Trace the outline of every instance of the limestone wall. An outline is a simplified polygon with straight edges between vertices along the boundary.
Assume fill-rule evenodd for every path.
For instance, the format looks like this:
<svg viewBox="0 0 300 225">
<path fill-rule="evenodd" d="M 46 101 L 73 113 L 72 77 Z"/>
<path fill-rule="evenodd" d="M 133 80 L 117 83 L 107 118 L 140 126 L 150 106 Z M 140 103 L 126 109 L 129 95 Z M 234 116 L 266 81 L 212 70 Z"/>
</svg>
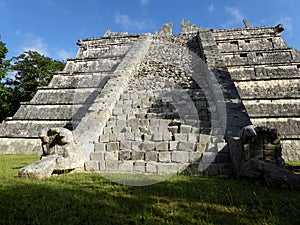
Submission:
<svg viewBox="0 0 300 225">
<path fill-rule="evenodd" d="M 277 29 L 281 26 L 275 27 L 264 27 L 213 31 L 213 34 L 219 50 L 222 55 L 231 77 L 234 81 L 243 103 L 245 106 L 253 124 L 260 125 L 264 125 L 277 128 L 283 137 L 284 155 L 285 160 L 290 161 L 298 161 L 300 158 L 300 140 L 299 136 L 300 130 L 299 122 L 300 116 L 299 106 L 300 86 L 299 80 L 300 76 L 299 71 L 300 55 L 298 51 L 293 49 L 286 45 L 280 35 L 281 30 Z"/>
<path fill-rule="evenodd" d="M 64 71 L 56 73 L 48 86 L 40 88 L 31 101 L 27 103 L 23 103 L 18 111 L 13 118 L 9 118 L 0 125 L 0 153 L 23 153 L 28 154 L 41 152 L 38 136 L 43 130 L 47 130 L 52 127 L 66 127 L 71 130 L 75 128 L 76 124 L 83 118 L 109 79 L 111 75 L 120 63 L 132 45 L 137 40 L 137 36 L 120 36 L 116 38 L 98 38 L 82 40 L 77 43 L 80 47 L 76 59 L 68 59 Z"/>
</svg>

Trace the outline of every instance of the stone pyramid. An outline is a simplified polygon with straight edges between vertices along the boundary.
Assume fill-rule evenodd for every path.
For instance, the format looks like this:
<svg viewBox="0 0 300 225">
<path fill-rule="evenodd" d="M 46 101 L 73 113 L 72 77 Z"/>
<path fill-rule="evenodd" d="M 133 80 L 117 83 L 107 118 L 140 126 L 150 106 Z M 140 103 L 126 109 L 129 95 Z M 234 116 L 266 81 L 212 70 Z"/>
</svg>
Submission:
<svg viewBox="0 0 300 225">
<path fill-rule="evenodd" d="M 41 143 L 38 135 L 48 129 L 54 127 L 64 127 L 72 132 L 76 143 L 85 158 L 84 170 L 107 172 L 151 173 L 166 174 L 183 172 L 202 174 L 230 175 L 232 171 L 229 154 L 228 138 L 238 136 L 242 128 L 251 124 L 276 127 L 283 137 L 283 156 L 286 161 L 300 161 L 300 100 L 299 81 L 300 55 L 298 51 L 287 46 L 280 35 L 283 29 L 281 25 L 273 27 L 253 27 L 219 30 L 202 28 L 183 20 L 181 34 L 172 34 L 172 24 L 165 24 L 155 35 L 149 34 L 131 35 L 125 32 L 113 32 L 107 31 L 104 37 L 78 40 L 79 49 L 75 59 L 68 59 L 64 70 L 55 74 L 49 86 L 40 88 L 32 100 L 27 103 L 23 103 L 17 113 L 3 122 L 0 127 L 0 154 L 21 154 L 41 153 Z"/>
</svg>

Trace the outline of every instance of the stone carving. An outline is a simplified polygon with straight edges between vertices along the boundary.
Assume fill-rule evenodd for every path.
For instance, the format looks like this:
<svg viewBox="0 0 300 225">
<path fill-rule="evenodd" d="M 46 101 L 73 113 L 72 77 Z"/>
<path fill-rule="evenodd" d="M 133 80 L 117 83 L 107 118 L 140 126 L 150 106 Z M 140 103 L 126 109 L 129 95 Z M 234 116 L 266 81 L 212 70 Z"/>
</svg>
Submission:
<svg viewBox="0 0 300 225">
<path fill-rule="evenodd" d="M 19 170 L 19 176 L 24 177 L 41 178 L 50 176 L 55 170 L 70 170 L 78 168 L 83 168 L 84 164 L 84 159 L 79 149 L 74 141 L 72 132 L 64 128 L 52 128 L 45 132 L 39 135 L 42 143 L 42 150 L 43 152 L 40 160 L 30 165 Z"/>
<path fill-rule="evenodd" d="M 300 177 L 292 173 L 285 167 L 281 152 L 282 150 L 281 137 L 275 128 L 269 128 L 265 126 L 248 125 L 242 129 L 240 137 L 230 141 L 231 145 L 231 151 L 230 153 L 235 175 L 238 177 L 244 177 L 257 179 L 261 179 L 262 182 L 268 186 L 273 187 L 278 187 L 296 189 L 300 189 Z"/>
</svg>

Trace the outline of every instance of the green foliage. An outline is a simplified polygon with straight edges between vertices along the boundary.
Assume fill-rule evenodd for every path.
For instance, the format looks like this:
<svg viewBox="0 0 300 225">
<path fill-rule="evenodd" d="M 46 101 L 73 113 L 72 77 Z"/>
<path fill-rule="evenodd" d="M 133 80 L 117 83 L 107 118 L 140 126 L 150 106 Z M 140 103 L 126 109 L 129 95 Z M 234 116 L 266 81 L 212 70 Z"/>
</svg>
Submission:
<svg viewBox="0 0 300 225">
<path fill-rule="evenodd" d="M 0 224 L 224 224 L 228 225 L 245 224 L 298 224 L 300 213 L 300 192 L 283 190 L 270 189 L 255 183 L 243 180 L 180 176 L 174 176 L 163 182 L 148 186 L 133 187 L 117 184 L 107 180 L 98 174 L 65 174 L 41 180 L 34 180 L 17 178 L 18 169 L 38 159 L 38 156 L 18 155 L 0 155 L 0 209 Z"/>
<path fill-rule="evenodd" d="M 1 79 L 5 76 L 9 65 L 9 61 L 5 60 L 6 56 L 6 55 L 8 52 L 8 50 L 5 45 L 1 40 L 0 43 L 0 79 Z"/>
<path fill-rule="evenodd" d="M 0 123 L 7 115 L 11 114 L 9 112 L 11 107 L 11 103 L 10 102 L 11 98 L 11 94 L 8 88 L 7 88 L 3 85 L 2 80 L 5 76 L 9 67 L 9 61 L 5 59 L 8 52 L 8 50 L 5 45 L 1 40 L 0 42 Z"/>
</svg>

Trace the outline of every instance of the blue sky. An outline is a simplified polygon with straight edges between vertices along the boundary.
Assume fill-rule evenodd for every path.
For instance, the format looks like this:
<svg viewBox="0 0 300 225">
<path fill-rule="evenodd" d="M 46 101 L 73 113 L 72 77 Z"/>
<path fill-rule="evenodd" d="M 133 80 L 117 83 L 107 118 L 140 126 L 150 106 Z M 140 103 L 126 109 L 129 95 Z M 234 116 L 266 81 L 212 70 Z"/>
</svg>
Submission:
<svg viewBox="0 0 300 225">
<path fill-rule="evenodd" d="M 27 50 L 35 50 L 47 56 L 58 59 L 74 58 L 78 49 L 75 42 L 79 39 L 102 36 L 109 26 L 113 32 L 120 31 L 127 31 L 134 34 L 146 32 L 155 33 L 164 23 L 173 22 L 174 33 L 180 33 L 180 20 L 183 18 L 201 27 L 218 29 L 244 27 L 242 20 L 246 17 L 252 26 L 272 26 L 281 23 L 286 27 L 283 36 L 289 46 L 300 49 L 300 0 L 294 0 L 200 0 L 110 0 L 106 1 L 92 0 L 0 0 L 0 32 L 1 38 L 9 50 L 9 57 L 18 55 Z"/>
</svg>

